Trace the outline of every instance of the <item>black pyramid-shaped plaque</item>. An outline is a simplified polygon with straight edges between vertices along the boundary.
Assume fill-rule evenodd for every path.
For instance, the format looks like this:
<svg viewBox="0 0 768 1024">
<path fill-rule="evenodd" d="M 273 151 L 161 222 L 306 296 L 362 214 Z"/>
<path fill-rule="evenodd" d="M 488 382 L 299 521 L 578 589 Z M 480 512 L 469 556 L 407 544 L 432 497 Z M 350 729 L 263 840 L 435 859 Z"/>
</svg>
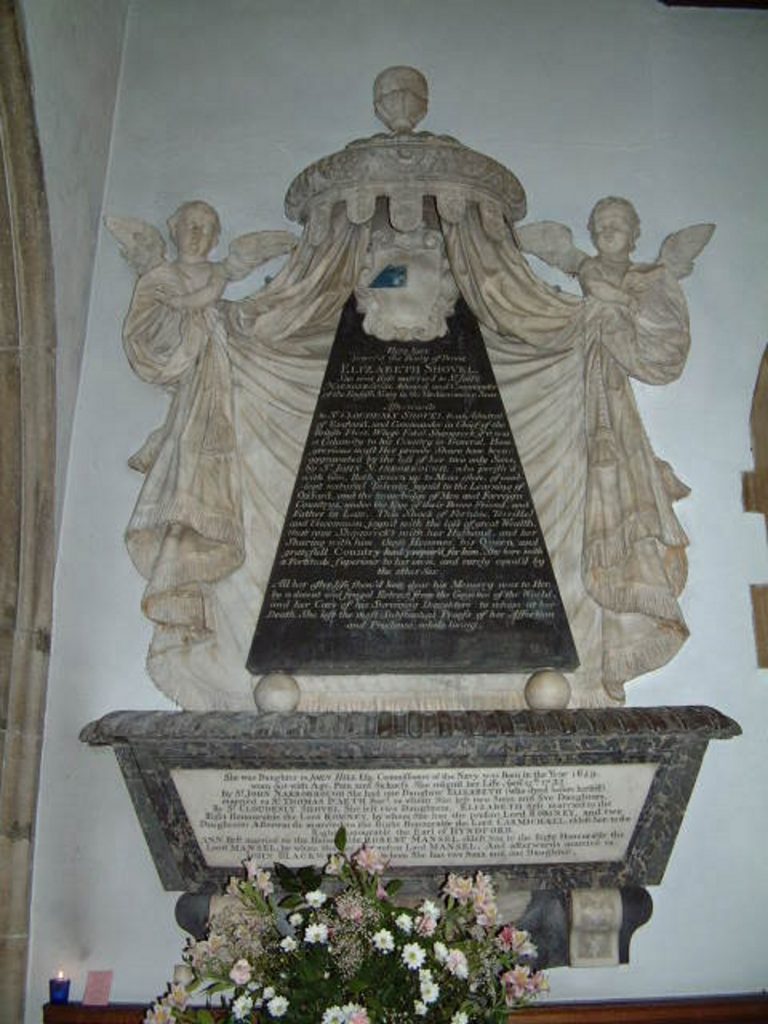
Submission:
<svg viewBox="0 0 768 1024">
<path fill-rule="evenodd" d="M 460 299 L 444 337 L 428 342 L 385 342 L 365 334 L 352 297 L 341 317 L 249 655 L 248 668 L 253 673 L 281 670 L 297 673 L 470 672 L 512 672 L 546 666 L 568 669 L 578 666 L 577 655 L 532 501 L 477 321 Z"/>
</svg>

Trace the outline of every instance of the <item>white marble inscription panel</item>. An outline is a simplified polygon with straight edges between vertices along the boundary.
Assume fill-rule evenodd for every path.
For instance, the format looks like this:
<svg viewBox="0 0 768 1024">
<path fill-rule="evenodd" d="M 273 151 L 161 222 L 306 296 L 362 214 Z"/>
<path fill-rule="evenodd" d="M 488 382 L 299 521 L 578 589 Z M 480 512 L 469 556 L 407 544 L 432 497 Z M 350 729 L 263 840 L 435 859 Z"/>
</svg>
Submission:
<svg viewBox="0 0 768 1024">
<path fill-rule="evenodd" d="M 323 863 L 338 827 L 344 823 L 351 843 L 369 842 L 391 857 L 393 866 L 450 866 L 598 862 L 620 861 L 624 855 L 657 767 L 653 764 L 636 764 L 530 767 L 333 770 L 176 769 L 170 772 L 208 867 L 236 867 L 247 855 L 266 865 L 278 861 L 292 866 Z"/>
</svg>

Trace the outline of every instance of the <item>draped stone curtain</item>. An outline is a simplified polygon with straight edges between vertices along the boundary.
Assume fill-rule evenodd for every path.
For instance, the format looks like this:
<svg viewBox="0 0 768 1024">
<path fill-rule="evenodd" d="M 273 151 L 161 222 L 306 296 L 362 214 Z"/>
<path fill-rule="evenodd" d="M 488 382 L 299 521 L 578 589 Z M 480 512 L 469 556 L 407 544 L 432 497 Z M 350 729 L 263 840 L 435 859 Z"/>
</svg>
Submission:
<svg viewBox="0 0 768 1024">
<path fill-rule="evenodd" d="M 326 238 L 315 244 L 307 231 L 280 276 L 252 298 L 193 314 L 181 314 L 154 301 L 153 274 L 173 275 L 168 264 L 139 281 L 123 334 L 129 357 L 140 377 L 172 387 L 173 397 L 166 423 L 131 462 L 147 476 L 126 537 L 135 564 L 148 581 L 143 608 L 156 625 L 147 667 L 161 689 L 185 708 L 252 708 L 251 683 L 244 664 L 339 315 L 360 274 L 370 236 L 369 224 L 353 225 L 339 205 Z M 642 314 L 636 322 L 599 303 L 559 292 L 535 278 L 508 231 L 487 233 L 478 205 L 469 204 L 458 223 L 441 222 L 451 269 L 460 290 L 480 322 L 538 512 L 581 661 L 572 681 L 576 706 L 597 706 L 623 701 L 623 682 L 668 660 L 687 636 L 676 600 L 684 579 L 685 538 L 670 505 L 686 492 L 667 465 L 656 460 L 637 413 L 627 375 L 663 384 L 682 370 L 688 343 L 685 303 L 676 282 L 662 268 L 638 300 Z M 496 676 L 302 677 L 302 708 L 521 707 L 525 676 Z M 221 468 L 228 455 L 219 450 L 217 468 L 201 485 L 185 467 L 184 447 L 191 436 L 206 449 L 204 422 L 211 429 L 214 408 L 223 409 L 236 438 L 235 481 Z M 207 495 L 207 508 L 230 509 L 225 526 L 184 512 L 199 487 L 207 488 L 218 478 L 217 496 Z"/>
</svg>

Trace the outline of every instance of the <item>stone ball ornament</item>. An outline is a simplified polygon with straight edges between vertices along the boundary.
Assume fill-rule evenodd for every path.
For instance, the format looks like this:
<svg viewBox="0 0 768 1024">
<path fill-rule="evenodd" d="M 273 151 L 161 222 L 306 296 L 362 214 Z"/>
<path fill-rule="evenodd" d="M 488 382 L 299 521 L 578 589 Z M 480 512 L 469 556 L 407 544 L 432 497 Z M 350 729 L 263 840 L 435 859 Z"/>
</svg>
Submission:
<svg viewBox="0 0 768 1024">
<path fill-rule="evenodd" d="M 266 674 L 260 678 L 253 691 L 255 704 L 260 712 L 267 713 L 272 712 L 286 714 L 294 711 L 298 705 L 301 693 L 299 685 L 294 677 L 287 673 L 278 671 L 274 671 Z"/>
<path fill-rule="evenodd" d="M 559 710 L 567 708 L 571 695 L 571 687 L 569 681 L 563 673 L 553 669 L 542 669 L 531 674 L 525 686 L 524 695 L 528 707 L 533 710 Z"/>
</svg>

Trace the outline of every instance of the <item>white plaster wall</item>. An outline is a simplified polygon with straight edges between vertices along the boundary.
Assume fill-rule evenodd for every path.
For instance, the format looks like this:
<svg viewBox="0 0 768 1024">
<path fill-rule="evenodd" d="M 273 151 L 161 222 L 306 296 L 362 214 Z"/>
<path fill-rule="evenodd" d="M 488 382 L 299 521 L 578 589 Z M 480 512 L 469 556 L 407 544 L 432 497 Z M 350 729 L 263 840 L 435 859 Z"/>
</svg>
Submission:
<svg viewBox="0 0 768 1024">
<path fill-rule="evenodd" d="M 49 208 L 54 264 L 57 330 L 57 408 L 56 527 L 59 531 L 93 270 L 121 58 L 124 25 L 129 0 L 22 0 L 21 5 L 32 73 L 36 117 L 42 152 Z"/>
<path fill-rule="evenodd" d="M 747 422 L 752 390 L 766 335 L 765 253 L 768 243 L 764 174 L 767 165 L 768 14 L 669 10 L 649 0 L 435 0 L 325 0 L 321 5 L 292 0 L 136 0 L 131 8 L 105 204 L 107 213 L 138 215 L 159 224 L 184 199 L 203 196 L 219 207 L 227 236 L 247 230 L 283 227 L 282 199 L 291 177 L 310 161 L 376 129 L 370 102 L 372 78 L 385 65 L 411 62 L 426 72 L 434 95 L 426 128 L 455 135 L 513 168 L 528 190 L 531 217 L 558 219 L 575 226 L 578 243 L 588 244 L 584 223 L 595 198 L 615 192 L 635 199 L 644 223 L 638 258 L 652 258 L 663 234 L 692 222 L 715 220 L 718 231 L 687 286 L 695 341 L 684 377 L 666 389 L 636 388 L 655 448 L 693 488 L 692 496 L 678 508 L 692 541 L 690 582 L 683 601 L 693 637 L 673 664 L 629 688 L 633 704 L 698 703 L 713 705 L 741 722 L 744 736 L 709 750 L 650 922 L 636 934 L 629 968 L 551 972 L 553 998 L 623 998 L 755 990 L 766 986 L 768 805 L 763 785 L 768 719 L 768 673 L 755 669 L 748 584 L 768 580 L 765 526 L 740 510 L 740 472 L 750 466 Z M 142 586 L 122 546 L 122 532 L 140 483 L 124 462 L 162 418 L 164 399 L 130 375 L 118 334 L 132 287 L 131 273 L 103 232 L 98 247 L 58 566 L 55 628 L 37 844 L 28 1022 L 37 1021 L 49 974 L 61 966 L 72 976 L 74 998 L 79 998 L 88 969 L 115 968 L 115 1000 L 144 1000 L 161 991 L 184 941 L 173 920 L 174 895 L 162 892 L 111 751 L 84 748 L 76 738 L 81 725 L 113 709 L 168 708 L 142 670 L 149 631 L 138 612 Z"/>
</svg>

